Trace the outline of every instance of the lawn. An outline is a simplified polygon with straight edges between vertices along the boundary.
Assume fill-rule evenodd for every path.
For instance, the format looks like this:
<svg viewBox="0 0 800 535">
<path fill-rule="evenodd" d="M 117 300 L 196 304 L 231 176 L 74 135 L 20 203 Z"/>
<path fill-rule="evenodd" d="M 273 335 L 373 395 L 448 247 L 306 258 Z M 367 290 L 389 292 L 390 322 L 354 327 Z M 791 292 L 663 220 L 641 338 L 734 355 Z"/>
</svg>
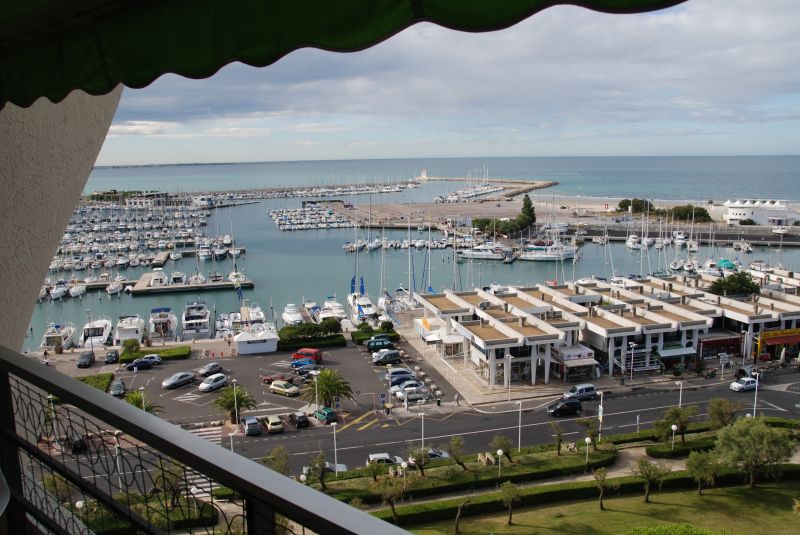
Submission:
<svg viewBox="0 0 800 535">
<path fill-rule="evenodd" d="M 713 530 L 724 530 L 736 535 L 794 535 L 800 531 L 800 516 L 792 512 L 793 498 L 800 498 L 800 482 L 762 484 L 754 492 L 745 487 L 716 488 L 705 490 L 702 497 L 693 492 L 657 492 L 651 496 L 651 504 L 644 504 L 641 496 L 605 499 L 606 511 L 599 511 L 597 502 L 572 502 L 565 505 L 530 508 L 513 512 L 514 526 L 506 526 L 507 514 L 462 518 L 460 532 L 464 534 L 525 535 L 560 535 L 564 534 L 599 535 L 620 535 L 632 528 L 668 523 L 687 523 Z M 453 521 L 448 521 L 407 528 L 414 533 L 428 535 L 453 533 Z"/>
</svg>

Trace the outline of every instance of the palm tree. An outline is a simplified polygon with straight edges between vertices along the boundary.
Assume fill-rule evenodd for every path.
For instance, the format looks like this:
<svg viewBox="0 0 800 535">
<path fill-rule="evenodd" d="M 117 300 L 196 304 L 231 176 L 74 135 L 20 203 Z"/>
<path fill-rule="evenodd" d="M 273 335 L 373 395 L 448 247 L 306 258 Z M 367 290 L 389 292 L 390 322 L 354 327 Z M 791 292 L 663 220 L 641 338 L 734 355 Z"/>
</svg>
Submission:
<svg viewBox="0 0 800 535">
<path fill-rule="evenodd" d="M 319 402 L 322 406 L 329 407 L 333 407 L 335 398 L 340 397 L 353 398 L 353 393 L 350 383 L 345 380 L 340 373 L 331 369 L 323 369 L 316 377 L 316 381 L 311 381 L 305 384 L 301 392 L 301 398 L 311 403 L 315 403 Z"/>
<path fill-rule="evenodd" d="M 145 412 L 153 414 L 157 414 L 163 410 L 163 407 L 154 403 L 146 396 L 144 396 L 143 392 L 138 390 L 130 390 L 125 397 L 125 401 L 130 404 L 139 409 L 144 408 Z"/>
<path fill-rule="evenodd" d="M 240 387 L 228 386 L 223 388 L 213 402 L 213 405 L 230 415 L 231 421 L 235 423 L 237 409 L 239 413 L 246 409 L 255 409 L 257 405 L 256 401 L 246 388 Z"/>
</svg>

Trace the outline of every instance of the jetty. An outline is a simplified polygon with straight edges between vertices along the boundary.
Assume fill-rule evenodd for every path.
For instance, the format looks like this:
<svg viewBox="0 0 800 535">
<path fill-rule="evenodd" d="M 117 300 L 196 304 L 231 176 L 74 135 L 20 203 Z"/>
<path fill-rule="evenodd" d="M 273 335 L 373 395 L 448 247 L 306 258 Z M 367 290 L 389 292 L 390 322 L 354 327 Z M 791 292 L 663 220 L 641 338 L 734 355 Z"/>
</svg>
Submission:
<svg viewBox="0 0 800 535">
<path fill-rule="evenodd" d="M 211 282 L 207 282 L 200 284 L 175 284 L 152 286 L 150 284 L 153 274 L 152 272 L 147 272 L 142 274 L 139 280 L 135 282 L 130 292 L 134 297 L 137 296 L 169 293 L 226 290 L 232 290 L 236 288 L 236 283 L 229 281 Z M 238 283 L 241 288 L 246 289 L 254 288 L 254 282 L 250 278 Z"/>
</svg>

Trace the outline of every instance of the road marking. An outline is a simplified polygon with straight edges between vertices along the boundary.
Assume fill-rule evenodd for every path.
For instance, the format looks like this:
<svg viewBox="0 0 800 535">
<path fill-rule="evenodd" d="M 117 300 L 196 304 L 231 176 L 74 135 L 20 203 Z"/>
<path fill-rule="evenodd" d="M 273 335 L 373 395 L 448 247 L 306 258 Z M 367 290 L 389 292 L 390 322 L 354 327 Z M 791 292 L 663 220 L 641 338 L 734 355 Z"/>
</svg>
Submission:
<svg viewBox="0 0 800 535">
<path fill-rule="evenodd" d="M 381 428 L 385 428 L 389 427 L 389 425 L 387 422 L 385 425 L 384 423 L 381 427 Z"/>
<path fill-rule="evenodd" d="M 779 406 L 764 400 L 758 400 L 759 405 L 760 404 L 762 403 L 770 406 L 776 410 L 777 410 L 785 412 L 789 412 L 785 409 Z"/>
<path fill-rule="evenodd" d="M 374 413 L 371 411 L 369 411 L 364 413 L 355 419 L 346 424 L 342 426 L 338 429 L 338 432 L 341 432 L 345 430 L 364 419 L 365 418 L 369 415 Z"/>
<path fill-rule="evenodd" d="M 373 425 L 377 423 L 378 423 L 378 419 L 376 418 L 363 425 L 357 429 L 357 431 L 361 431 L 368 428 Z"/>
</svg>

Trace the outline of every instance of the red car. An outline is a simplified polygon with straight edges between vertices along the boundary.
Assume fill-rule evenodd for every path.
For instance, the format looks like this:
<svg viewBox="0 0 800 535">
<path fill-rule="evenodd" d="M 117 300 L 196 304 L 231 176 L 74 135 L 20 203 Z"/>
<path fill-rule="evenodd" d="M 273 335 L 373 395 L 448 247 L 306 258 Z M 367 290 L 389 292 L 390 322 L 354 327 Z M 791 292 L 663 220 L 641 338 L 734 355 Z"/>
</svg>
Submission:
<svg viewBox="0 0 800 535">
<path fill-rule="evenodd" d="M 305 348 L 301 348 L 295 352 L 291 357 L 296 360 L 301 359 L 313 359 L 315 363 L 320 363 L 322 360 L 322 353 L 319 349 Z"/>
<path fill-rule="evenodd" d="M 275 381 L 283 381 L 293 383 L 295 377 L 281 373 L 274 373 L 270 374 L 261 376 L 262 382 L 266 384 L 269 384 Z"/>
</svg>

